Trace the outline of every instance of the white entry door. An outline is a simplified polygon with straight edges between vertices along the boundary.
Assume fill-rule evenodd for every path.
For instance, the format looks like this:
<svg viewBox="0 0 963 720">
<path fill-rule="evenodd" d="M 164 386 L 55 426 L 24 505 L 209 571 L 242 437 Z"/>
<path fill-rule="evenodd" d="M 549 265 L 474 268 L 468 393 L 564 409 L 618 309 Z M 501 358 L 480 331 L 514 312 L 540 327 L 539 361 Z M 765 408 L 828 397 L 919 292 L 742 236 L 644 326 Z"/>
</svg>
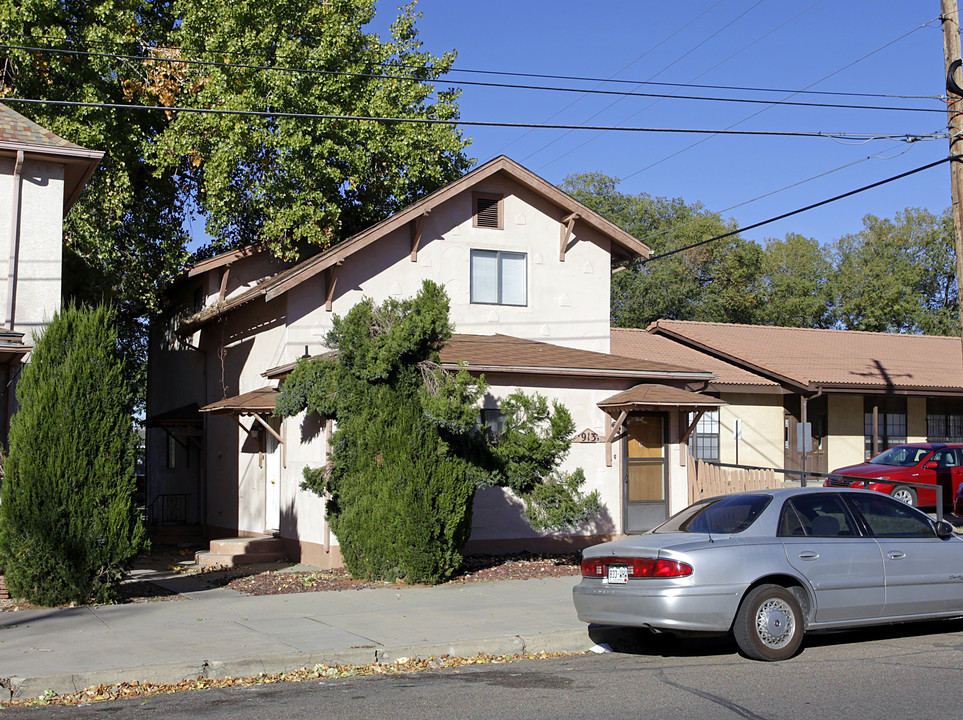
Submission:
<svg viewBox="0 0 963 720">
<path fill-rule="evenodd" d="M 280 508 L 281 504 L 280 495 L 283 447 L 271 433 L 266 433 L 265 446 L 265 526 L 264 530 L 266 534 L 272 534 L 278 532 L 280 527 Z M 280 422 L 272 419 L 271 424 L 275 431 L 280 432 Z"/>
</svg>

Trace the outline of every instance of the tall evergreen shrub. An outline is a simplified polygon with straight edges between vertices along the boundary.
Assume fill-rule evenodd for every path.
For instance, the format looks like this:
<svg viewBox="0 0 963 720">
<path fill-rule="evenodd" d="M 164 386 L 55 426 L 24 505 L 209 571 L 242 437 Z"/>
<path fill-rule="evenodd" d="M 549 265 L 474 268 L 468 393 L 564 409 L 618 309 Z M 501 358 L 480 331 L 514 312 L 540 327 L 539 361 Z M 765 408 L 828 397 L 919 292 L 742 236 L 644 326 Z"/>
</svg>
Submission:
<svg viewBox="0 0 963 720">
<path fill-rule="evenodd" d="M 68 307 L 54 317 L 44 334 L 34 339 L 35 347 L 16 387 L 20 409 L 12 420 L 0 502 L 0 556 L 11 593 L 42 605 L 111 600 L 127 563 L 145 546 L 145 532 L 134 504 L 136 438 L 131 416 L 132 398 L 118 346 L 113 309 Z"/>
</svg>

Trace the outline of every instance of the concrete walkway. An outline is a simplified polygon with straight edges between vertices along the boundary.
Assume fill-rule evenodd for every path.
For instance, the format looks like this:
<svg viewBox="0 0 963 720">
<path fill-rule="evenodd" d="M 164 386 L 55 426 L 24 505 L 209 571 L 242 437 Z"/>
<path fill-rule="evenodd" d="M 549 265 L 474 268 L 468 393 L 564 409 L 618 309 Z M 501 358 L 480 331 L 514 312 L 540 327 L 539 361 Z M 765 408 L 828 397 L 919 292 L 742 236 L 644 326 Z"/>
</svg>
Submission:
<svg viewBox="0 0 963 720">
<path fill-rule="evenodd" d="M 198 677 L 250 676 L 315 666 L 392 661 L 400 657 L 463 656 L 549 651 L 583 651 L 593 646 L 586 625 L 577 620 L 570 595 L 578 577 L 472 583 L 425 588 L 395 588 L 318 592 L 254 597 L 223 588 L 213 589 L 196 576 L 158 573 L 139 576 L 178 594 L 175 599 L 143 603 L 0 613 L 0 699 L 37 697 L 50 690 L 61 695 L 96 685 L 131 681 L 171 683 Z"/>
</svg>

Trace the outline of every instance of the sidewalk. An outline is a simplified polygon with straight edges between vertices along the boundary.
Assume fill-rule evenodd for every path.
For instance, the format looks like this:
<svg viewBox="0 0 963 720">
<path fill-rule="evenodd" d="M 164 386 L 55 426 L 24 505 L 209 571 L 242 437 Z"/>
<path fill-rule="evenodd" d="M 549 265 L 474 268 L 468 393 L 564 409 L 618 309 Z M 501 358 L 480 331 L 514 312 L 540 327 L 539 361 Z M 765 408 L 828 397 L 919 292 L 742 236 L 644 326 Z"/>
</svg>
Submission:
<svg viewBox="0 0 963 720">
<path fill-rule="evenodd" d="M 570 595 L 578 577 L 482 582 L 426 588 L 394 588 L 256 596 L 249 596 L 224 588 L 213 589 L 193 575 L 156 574 L 142 578 L 179 594 L 176 599 L 145 603 L 0 613 L 0 700 L 36 697 L 49 690 L 62 695 L 95 685 L 133 681 L 171 683 L 198 677 L 250 676 L 326 665 L 390 662 L 400 657 L 463 656 L 549 651 L 584 651 L 592 646 L 587 626 L 577 620 Z"/>
</svg>

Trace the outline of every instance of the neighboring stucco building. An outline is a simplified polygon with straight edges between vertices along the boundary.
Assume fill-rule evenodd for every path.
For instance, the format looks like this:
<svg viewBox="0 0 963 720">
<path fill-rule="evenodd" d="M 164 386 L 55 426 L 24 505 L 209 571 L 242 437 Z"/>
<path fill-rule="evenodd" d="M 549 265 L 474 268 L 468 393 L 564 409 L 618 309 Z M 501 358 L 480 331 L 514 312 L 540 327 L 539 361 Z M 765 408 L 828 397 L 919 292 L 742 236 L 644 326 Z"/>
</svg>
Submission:
<svg viewBox="0 0 963 720">
<path fill-rule="evenodd" d="M 470 550 L 540 549 L 552 544 L 582 544 L 649 527 L 686 505 L 686 445 L 689 411 L 720 407 L 725 402 L 685 390 L 686 386 L 705 386 L 714 374 L 680 364 L 610 355 L 610 276 L 613 263 L 649 255 L 644 244 L 513 161 L 501 156 L 374 226 L 294 266 L 287 266 L 252 248 L 195 264 L 171 292 L 172 315 L 153 329 L 148 392 L 148 504 L 167 508 L 167 518 L 203 524 L 208 535 L 275 533 L 286 541 L 289 555 L 318 566 L 340 564 L 336 540 L 326 527 L 323 499 L 300 488 L 303 468 L 323 464 L 332 423 L 313 415 L 282 420 L 272 416 L 276 387 L 300 356 L 321 354 L 335 314 L 343 315 L 364 296 L 377 301 L 415 296 L 425 278 L 445 285 L 456 335 L 441 354 L 447 367 L 462 362 L 486 377 L 491 389 L 481 409 L 494 422 L 500 400 L 517 387 L 562 401 L 573 414 L 578 432 L 565 466 L 585 469 L 588 490 L 599 489 L 607 510 L 603 516 L 569 534 L 539 536 L 524 523 L 520 501 L 504 489 L 485 489 L 476 498 Z"/>
<path fill-rule="evenodd" d="M 679 364 L 711 371 L 717 376 L 700 391 L 723 399 L 728 404 L 716 413 L 707 413 L 695 434 L 695 455 L 727 463 L 823 472 L 860 462 L 888 446 L 913 441 L 963 442 L 963 355 L 960 338 L 664 320 L 655 321 L 645 330 L 612 328 L 612 353 Z"/>
<path fill-rule="evenodd" d="M 15 410 L 14 387 L 19 368 L 30 349 L 32 339 L 61 307 L 63 219 L 80 194 L 103 155 L 100 151 L 88 150 L 67 141 L 37 125 L 5 105 L 0 104 L 0 304 L 2 323 L 0 330 L 0 436 L 5 444 L 10 414 Z"/>
</svg>

